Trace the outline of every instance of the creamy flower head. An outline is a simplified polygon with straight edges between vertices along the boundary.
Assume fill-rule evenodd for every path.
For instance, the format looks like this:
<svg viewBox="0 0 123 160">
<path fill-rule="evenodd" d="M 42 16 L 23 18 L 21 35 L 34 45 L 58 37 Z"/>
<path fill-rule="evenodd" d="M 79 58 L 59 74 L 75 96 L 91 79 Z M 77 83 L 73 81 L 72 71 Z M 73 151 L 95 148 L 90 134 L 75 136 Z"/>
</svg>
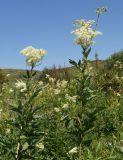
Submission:
<svg viewBox="0 0 123 160">
<path fill-rule="evenodd" d="M 85 27 L 89 27 L 96 22 L 94 20 L 90 20 L 86 21 L 87 20 L 79 19 L 81 20 L 76 20 L 74 24 L 76 28 L 79 28 L 84 26 Z"/>
<path fill-rule="evenodd" d="M 19 52 L 27 58 L 26 61 L 28 65 L 36 64 L 37 62 L 41 61 L 45 54 L 46 56 L 47 52 L 47 51 L 43 49 L 37 49 L 31 46 L 29 46 L 27 47 L 20 51 L 22 52 Z"/>
<path fill-rule="evenodd" d="M 77 99 L 77 95 L 73 96 L 71 96 L 67 94 L 66 93 L 65 98 L 71 102 L 74 102 L 75 103 Z"/>
<path fill-rule="evenodd" d="M 84 48 L 88 47 L 93 44 L 94 44 L 94 38 L 98 37 L 97 36 L 102 34 L 101 32 L 97 31 L 96 30 L 91 28 L 91 25 L 95 22 L 91 20 L 87 21 L 83 20 L 78 20 L 76 21 L 75 22 L 76 29 L 73 31 L 72 30 L 72 34 L 74 34 L 76 38 L 75 39 L 76 44 L 78 44 L 82 46 Z"/>
<path fill-rule="evenodd" d="M 55 90 L 54 88 L 54 94 L 56 95 L 60 94 L 61 91 L 60 90 L 56 88 Z"/>
<path fill-rule="evenodd" d="M 36 147 L 43 150 L 44 148 L 44 144 L 42 143 L 38 143 L 37 142 Z"/>
<path fill-rule="evenodd" d="M 11 88 L 9 91 L 11 93 L 15 91 Z"/>
<path fill-rule="evenodd" d="M 19 92 L 25 92 L 27 90 L 26 83 L 21 80 L 17 80 L 16 84 L 15 82 L 15 87 L 21 91 Z"/>
<path fill-rule="evenodd" d="M 7 74 L 6 76 L 7 78 L 10 77 L 10 74 Z"/>
<path fill-rule="evenodd" d="M 75 147 L 73 148 L 67 153 L 72 154 L 73 154 L 77 153 L 77 149 L 79 148 Z"/>
<path fill-rule="evenodd" d="M 54 111 L 58 113 L 59 111 L 60 113 L 60 110 L 57 106 L 56 108 L 55 106 Z"/>
<path fill-rule="evenodd" d="M 67 103 L 63 105 L 62 108 L 64 109 L 68 109 L 69 108 L 69 104 Z"/>
</svg>

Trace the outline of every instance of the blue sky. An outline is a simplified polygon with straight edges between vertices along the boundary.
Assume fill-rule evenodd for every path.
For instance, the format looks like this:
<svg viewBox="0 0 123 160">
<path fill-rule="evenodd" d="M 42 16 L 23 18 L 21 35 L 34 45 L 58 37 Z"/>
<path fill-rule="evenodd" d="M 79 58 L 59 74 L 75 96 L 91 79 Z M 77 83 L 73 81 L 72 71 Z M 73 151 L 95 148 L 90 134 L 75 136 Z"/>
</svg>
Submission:
<svg viewBox="0 0 123 160">
<path fill-rule="evenodd" d="M 69 66 L 68 60 L 71 58 L 76 60 L 81 57 L 81 47 L 74 44 L 74 36 L 70 32 L 74 29 L 73 24 L 74 20 L 79 19 L 95 19 L 96 16 L 95 13 L 96 8 L 102 6 L 107 6 L 109 11 L 100 17 L 100 20 L 98 30 L 103 32 L 103 36 L 98 37 L 96 40 L 96 45 L 93 46 L 92 52 L 89 59 L 94 59 L 95 52 L 98 52 L 100 59 L 105 59 L 114 52 L 118 51 L 123 48 L 123 17 L 122 19 L 123 11 L 123 0 L 0 0 L 0 68 L 20 68 L 24 69 L 26 68 L 24 56 L 20 55 L 20 50 L 27 46 L 31 45 L 34 47 L 47 49 L 48 53 L 43 60 L 42 65 L 37 69 L 41 69 L 45 67 L 52 67 L 54 63 L 57 66 Z"/>
</svg>

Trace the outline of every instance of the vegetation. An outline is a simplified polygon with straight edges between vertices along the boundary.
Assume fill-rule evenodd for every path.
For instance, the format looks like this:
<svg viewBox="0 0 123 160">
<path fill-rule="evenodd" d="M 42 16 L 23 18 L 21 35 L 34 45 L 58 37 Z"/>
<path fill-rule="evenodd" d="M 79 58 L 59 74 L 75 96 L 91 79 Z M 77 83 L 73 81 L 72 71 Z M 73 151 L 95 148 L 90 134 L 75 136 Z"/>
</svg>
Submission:
<svg viewBox="0 0 123 160">
<path fill-rule="evenodd" d="M 113 62 L 112 68 L 108 69 L 106 65 L 103 67 L 98 64 L 102 62 L 97 59 L 95 64 L 89 61 L 88 57 L 91 51 L 91 47 L 96 36 L 101 35 L 101 33 L 97 31 L 97 23 L 101 14 L 107 10 L 104 8 L 97 8 L 97 20 L 95 24 L 96 28 L 92 28 L 93 21 L 77 20 L 75 23 L 75 30 L 72 32 L 75 36 L 75 40 L 76 44 L 80 45 L 82 49 L 82 58 L 77 62 L 70 59 L 69 61 L 72 66 L 72 70 L 74 71 L 74 76 L 71 77 L 70 72 L 65 69 L 56 70 L 55 67 L 51 70 L 46 69 L 37 77 L 38 72 L 34 69 L 40 62 L 46 53 L 46 50 L 42 49 L 36 49 L 32 47 L 27 47 L 20 52 L 26 57 L 27 64 L 30 68 L 15 80 L 11 81 L 11 75 L 7 75 L 7 80 L 3 82 L 0 98 L 0 160 L 8 160 L 6 159 L 14 160 L 122 160 L 123 156 L 123 88 L 123 78 L 121 73 L 123 68 L 123 63 L 119 59 Z M 111 63 L 108 60 L 107 63 Z"/>
</svg>

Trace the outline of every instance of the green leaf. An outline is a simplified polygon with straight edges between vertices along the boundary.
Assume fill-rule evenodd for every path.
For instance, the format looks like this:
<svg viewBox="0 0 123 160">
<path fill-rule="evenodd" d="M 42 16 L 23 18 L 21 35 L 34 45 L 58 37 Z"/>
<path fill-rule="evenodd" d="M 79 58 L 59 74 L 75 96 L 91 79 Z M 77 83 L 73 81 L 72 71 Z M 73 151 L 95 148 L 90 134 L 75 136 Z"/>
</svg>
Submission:
<svg viewBox="0 0 123 160">
<path fill-rule="evenodd" d="M 69 63 L 73 65 L 73 66 L 77 66 L 77 63 L 73 60 L 69 59 Z"/>
<path fill-rule="evenodd" d="M 69 123 L 69 127 L 67 128 L 73 128 L 74 126 L 74 120 L 72 118 Z"/>
<path fill-rule="evenodd" d="M 35 76 L 37 72 L 35 72 L 37 71 L 33 72 L 32 76 Z"/>
<path fill-rule="evenodd" d="M 36 107 L 32 112 L 32 114 L 36 113 L 37 111 L 41 110 L 41 105 L 40 107 Z"/>
<path fill-rule="evenodd" d="M 29 77 L 26 75 L 20 75 L 20 78 L 25 78 L 25 79 Z"/>
<path fill-rule="evenodd" d="M 92 140 L 89 139 L 89 140 L 82 141 L 84 142 L 82 143 L 86 146 L 90 146 L 92 142 Z"/>
<path fill-rule="evenodd" d="M 79 60 L 78 64 L 79 68 L 81 64 L 81 60 Z"/>
<path fill-rule="evenodd" d="M 40 87 L 35 91 L 34 92 L 30 97 L 26 104 L 27 105 L 31 103 L 36 96 L 37 98 L 37 96 L 42 89 L 42 87 Z"/>
<path fill-rule="evenodd" d="M 19 108 L 15 108 L 15 107 L 11 109 L 13 111 L 17 113 L 22 114 L 22 112 Z"/>
</svg>

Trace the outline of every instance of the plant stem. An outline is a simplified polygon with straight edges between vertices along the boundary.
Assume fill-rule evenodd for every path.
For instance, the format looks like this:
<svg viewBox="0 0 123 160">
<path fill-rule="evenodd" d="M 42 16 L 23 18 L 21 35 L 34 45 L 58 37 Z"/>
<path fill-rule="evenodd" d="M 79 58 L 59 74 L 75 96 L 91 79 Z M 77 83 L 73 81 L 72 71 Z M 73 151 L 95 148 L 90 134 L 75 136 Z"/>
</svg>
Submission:
<svg viewBox="0 0 123 160">
<path fill-rule="evenodd" d="M 83 53 L 82 51 L 83 57 L 83 61 L 82 59 L 83 63 L 83 68 L 81 72 L 82 75 L 81 79 L 82 83 L 80 85 L 80 89 L 82 92 L 80 92 L 80 99 L 81 103 L 80 110 L 80 127 L 79 125 L 81 132 L 84 124 L 83 119 L 84 110 L 85 102 L 86 101 L 82 98 L 84 98 L 83 95 L 84 85 L 86 79 L 85 78 L 85 71 L 87 67 L 87 62 L 88 54 L 86 57 L 85 54 L 87 48 L 83 48 Z M 79 160 L 83 160 L 82 159 L 83 154 L 82 156 L 83 143 L 83 139 L 84 135 L 83 134 L 85 133 L 80 133 L 79 137 L 80 141 L 79 148 Z"/>
<path fill-rule="evenodd" d="M 15 155 L 16 159 L 17 160 L 19 160 L 19 153 L 20 147 L 20 143 L 18 141 L 16 152 L 16 157 Z"/>
<path fill-rule="evenodd" d="M 82 160 L 82 143 L 80 143 L 79 148 L 79 160 Z"/>
</svg>

